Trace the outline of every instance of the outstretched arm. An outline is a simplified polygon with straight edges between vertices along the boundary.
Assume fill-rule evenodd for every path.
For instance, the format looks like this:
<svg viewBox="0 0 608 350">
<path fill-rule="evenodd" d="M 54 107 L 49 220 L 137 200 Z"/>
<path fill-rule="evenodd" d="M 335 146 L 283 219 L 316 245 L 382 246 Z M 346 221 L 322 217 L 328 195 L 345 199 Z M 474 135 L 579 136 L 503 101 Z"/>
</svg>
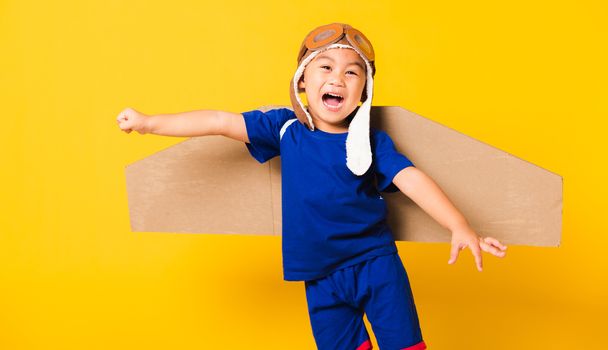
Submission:
<svg viewBox="0 0 608 350">
<path fill-rule="evenodd" d="M 197 110 L 193 111 L 171 114 L 160 114 L 149 117 L 148 122 L 150 132 L 159 135 L 192 137 L 196 136 L 221 135 L 241 141 L 248 142 L 243 114 L 217 110 Z"/>
<path fill-rule="evenodd" d="M 151 134 L 167 136 L 186 137 L 191 137 L 213 135 L 222 135 L 243 142 L 249 143 L 244 118 L 242 114 L 216 110 L 199 110 L 169 114 L 146 115 L 131 108 L 127 108 L 121 112 L 117 118 L 117 122 L 122 130 L 128 133 L 135 130 L 141 134 Z"/>
<path fill-rule="evenodd" d="M 478 270 L 482 272 L 482 261 L 481 250 L 485 251 L 499 257 L 503 257 L 507 254 L 505 251 L 507 247 L 503 245 L 497 240 L 491 237 L 482 238 L 477 235 L 470 226 L 464 217 L 450 201 L 445 194 L 435 182 L 428 176 L 416 167 L 407 167 L 402 170 L 394 177 L 393 182 L 404 194 L 410 198 L 427 213 L 440 224 L 452 232 L 451 253 L 449 264 L 453 264 L 457 259 L 459 251 L 468 246 L 471 250 L 474 256 Z"/>
</svg>

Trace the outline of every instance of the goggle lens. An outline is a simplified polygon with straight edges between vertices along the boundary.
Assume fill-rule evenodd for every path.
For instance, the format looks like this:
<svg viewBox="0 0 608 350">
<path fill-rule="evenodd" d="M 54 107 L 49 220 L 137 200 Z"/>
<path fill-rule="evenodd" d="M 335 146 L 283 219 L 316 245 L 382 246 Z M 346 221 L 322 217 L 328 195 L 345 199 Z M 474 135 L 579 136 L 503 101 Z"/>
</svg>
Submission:
<svg viewBox="0 0 608 350">
<path fill-rule="evenodd" d="M 305 40 L 305 44 L 308 49 L 313 50 L 336 41 L 341 37 L 344 31 L 342 26 L 338 24 L 332 24 L 320 27 L 314 30 Z"/>
<path fill-rule="evenodd" d="M 368 60 L 373 61 L 375 57 L 374 56 L 374 52 L 370 42 L 362 33 L 355 29 L 351 27 L 352 28 L 348 28 L 346 33 L 347 38 L 351 44 L 357 48 L 365 55 Z"/>
<path fill-rule="evenodd" d="M 330 30 L 325 31 L 316 35 L 313 40 L 316 42 L 322 41 L 334 35 L 335 35 L 335 31 L 330 29 Z"/>
<path fill-rule="evenodd" d="M 325 46 L 339 41 L 346 32 L 346 37 L 349 43 L 359 50 L 368 60 L 373 61 L 374 59 L 374 52 L 370 42 L 361 32 L 351 27 L 345 27 L 341 24 L 337 23 L 326 25 L 316 29 L 307 36 L 300 50 L 298 57 L 299 62 L 307 50 L 315 50 Z"/>
</svg>

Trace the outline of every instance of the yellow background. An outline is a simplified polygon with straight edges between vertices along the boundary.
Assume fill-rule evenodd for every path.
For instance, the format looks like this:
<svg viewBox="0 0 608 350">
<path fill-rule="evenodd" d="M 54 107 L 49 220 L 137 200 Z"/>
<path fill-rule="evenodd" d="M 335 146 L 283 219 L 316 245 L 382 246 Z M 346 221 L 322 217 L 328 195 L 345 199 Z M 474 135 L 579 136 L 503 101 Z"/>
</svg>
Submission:
<svg viewBox="0 0 608 350">
<path fill-rule="evenodd" d="M 366 33 L 377 53 L 374 105 L 399 105 L 559 174 L 564 177 L 563 242 L 559 248 L 511 246 L 504 260 L 484 254 L 484 273 L 476 272 L 471 254 L 465 249 L 455 266 L 448 265 L 449 244 L 397 243 L 410 278 L 425 340 L 430 349 L 599 349 L 606 345 L 605 315 L 608 310 L 606 186 L 607 77 L 607 7 L 603 1 L 350 1 L 341 6 L 329 1 L 273 2 L 173 1 L 163 4 L 147 1 L 59 1 L 5 0 L 0 2 L 1 189 L 0 252 L 0 349 L 315 349 L 309 324 L 303 283 L 282 281 L 280 238 L 231 235 L 150 233 L 130 233 L 124 171 L 126 165 L 186 139 L 121 132 L 114 121 L 121 110 L 129 106 L 148 114 L 169 113 L 199 109 L 222 109 L 239 112 L 270 104 L 289 105 L 288 83 L 296 67 L 296 55 L 304 35 L 318 25 L 336 21 L 349 23 Z"/>
</svg>

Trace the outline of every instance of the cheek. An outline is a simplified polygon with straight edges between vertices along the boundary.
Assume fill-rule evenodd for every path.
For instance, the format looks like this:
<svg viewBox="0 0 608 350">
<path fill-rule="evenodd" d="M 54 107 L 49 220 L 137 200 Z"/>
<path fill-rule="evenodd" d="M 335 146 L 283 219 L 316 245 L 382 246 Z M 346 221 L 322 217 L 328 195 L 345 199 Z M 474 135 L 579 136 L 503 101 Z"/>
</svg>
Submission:
<svg viewBox="0 0 608 350">
<path fill-rule="evenodd" d="M 361 95 L 365 89 L 365 81 L 361 82 L 360 80 L 355 86 L 356 86 L 355 90 L 356 94 L 354 95 Z"/>
<path fill-rule="evenodd" d="M 365 80 L 361 83 L 360 87 L 361 91 L 364 91 L 366 87 L 366 80 Z"/>
<path fill-rule="evenodd" d="M 305 79 L 306 79 L 307 84 L 311 85 L 318 84 L 319 80 L 319 78 L 317 75 L 313 74 L 308 74 L 310 75 L 306 75 Z"/>
</svg>

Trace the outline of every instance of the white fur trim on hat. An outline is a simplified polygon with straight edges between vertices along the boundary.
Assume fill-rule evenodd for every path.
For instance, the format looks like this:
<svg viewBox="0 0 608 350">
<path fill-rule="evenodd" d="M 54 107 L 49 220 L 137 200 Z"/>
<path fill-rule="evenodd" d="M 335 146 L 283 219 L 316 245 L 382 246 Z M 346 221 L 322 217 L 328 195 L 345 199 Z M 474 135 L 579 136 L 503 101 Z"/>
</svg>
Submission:
<svg viewBox="0 0 608 350">
<path fill-rule="evenodd" d="M 333 44 L 324 49 L 312 52 L 308 57 L 302 61 L 295 73 L 293 79 L 294 89 L 297 101 L 306 115 L 313 131 L 315 127 L 308 111 L 303 104 L 297 92 L 299 79 L 302 75 L 307 64 L 320 53 L 327 50 L 335 48 L 350 48 L 357 52 L 365 62 L 367 67 L 367 72 L 366 87 L 367 97 L 360 107 L 350 123 L 346 143 L 347 166 L 354 174 L 359 176 L 364 174 L 370 167 L 372 160 L 372 156 L 369 135 L 370 114 L 373 89 L 373 83 L 372 68 L 368 60 L 356 48 L 349 45 L 339 44 Z"/>
</svg>

